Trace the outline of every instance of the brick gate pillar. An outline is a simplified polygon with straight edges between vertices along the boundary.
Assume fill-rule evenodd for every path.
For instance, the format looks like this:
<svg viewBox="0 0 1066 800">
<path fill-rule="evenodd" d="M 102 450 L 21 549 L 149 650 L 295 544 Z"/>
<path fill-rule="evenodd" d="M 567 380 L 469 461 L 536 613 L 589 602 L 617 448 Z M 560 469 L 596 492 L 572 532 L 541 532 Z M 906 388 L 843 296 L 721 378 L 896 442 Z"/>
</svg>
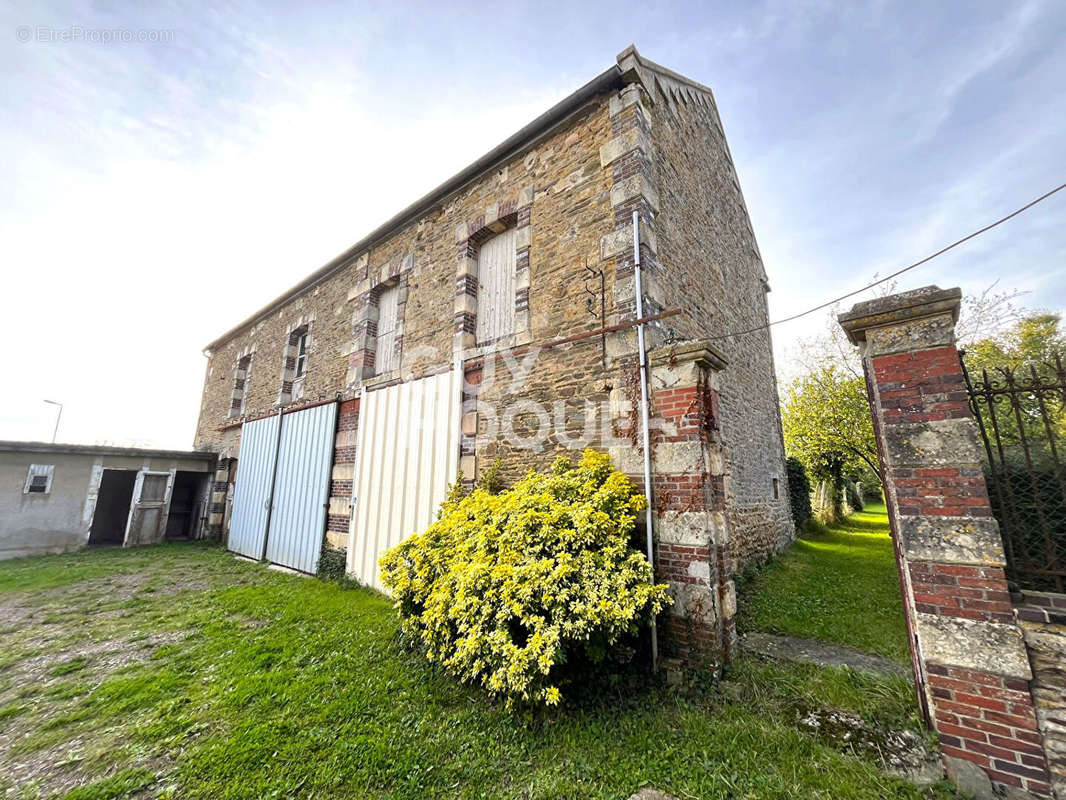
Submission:
<svg viewBox="0 0 1066 800">
<path fill-rule="evenodd" d="M 918 692 L 924 708 L 938 732 L 947 771 L 958 784 L 981 798 L 1000 793 L 1050 797 L 1049 775 L 1030 693 L 1032 675 L 1022 635 L 1013 612 L 1004 572 L 1004 553 L 997 523 L 992 516 L 983 474 L 980 436 L 969 405 L 954 334 L 961 298 L 960 290 L 932 286 L 858 304 L 838 319 L 851 341 L 860 346 L 881 464 Z"/>
<path fill-rule="evenodd" d="M 718 373 L 726 366 L 726 359 L 706 340 L 677 342 L 649 351 L 651 387 L 651 456 L 656 580 L 667 584 L 674 603 L 658 620 L 662 655 L 688 667 L 717 668 L 730 660 L 736 639 L 734 570 L 725 505 L 725 457 L 719 435 Z M 642 451 L 629 443 L 611 449 L 612 459 L 643 488 Z M 636 421 L 637 409 L 629 402 L 624 406 Z"/>
</svg>

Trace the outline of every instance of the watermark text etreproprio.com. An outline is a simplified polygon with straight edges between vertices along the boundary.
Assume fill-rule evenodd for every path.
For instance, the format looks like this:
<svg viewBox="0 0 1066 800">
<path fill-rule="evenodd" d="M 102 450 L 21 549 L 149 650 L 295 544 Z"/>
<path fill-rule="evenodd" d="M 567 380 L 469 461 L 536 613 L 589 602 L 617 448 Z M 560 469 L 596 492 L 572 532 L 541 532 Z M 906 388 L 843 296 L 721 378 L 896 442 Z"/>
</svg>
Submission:
<svg viewBox="0 0 1066 800">
<path fill-rule="evenodd" d="M 175 31 L 171 29 L 90 28 L 78 25 L 59 27 L 36 25 L 23 25 L 16 28 L 16 38 L 19 42 L 62 43 L 73 43 L 84 42 L 93 44 L 156 43 L 171 43 L 175 41 Z"/>
</svg>

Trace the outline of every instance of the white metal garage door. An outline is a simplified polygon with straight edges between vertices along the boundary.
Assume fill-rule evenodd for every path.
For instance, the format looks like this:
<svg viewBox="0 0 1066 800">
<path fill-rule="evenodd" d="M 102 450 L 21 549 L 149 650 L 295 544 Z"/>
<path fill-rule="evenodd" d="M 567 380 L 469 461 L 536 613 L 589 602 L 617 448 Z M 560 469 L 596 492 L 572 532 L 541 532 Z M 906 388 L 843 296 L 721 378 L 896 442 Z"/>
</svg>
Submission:
<svg viewBox="0 0 1066 800">
<path fill-rule="evenodd" d="M 228 547 L 233 551 L 254 559 L 265 558 L 274 563 L 309 573 L 316 572 L 324 533 L 333 456 L 337 403 L 330 403 L 246 423 L 242 426 L 242 437 L 235 486 Z"/>
<path fill-rule="evenodd" d="M 453 370 L 439 375 L 370 392 L 364 392 L 361 399 L 354 492 L 356 501 L 350 529 L 347 572 L 362 583 L 381 589 L 377 560 L 383 552 L 414 533 L 423 531 L 436 517 L 436 511 L 458 471 L 462 370 Z"/>
<path fill-rule="evenodd" d="M 232 551 L 256 560 L 261 559 L 263 555 L 270 497 L 273 483 L 280 417 L 275 416 L 244 423 L 242 428 L 240 449 L 229 530 L 228 547 Z"/>
<path fill-rule="evenodd" d="M 271 562 L 304 572 L 316 573 L 325 527 L 332 466 L 337 404 L 330 403 L 282 416 L 280 441 L 274 485 L 274 497 L 267 540 L 266 558 Z"/>
</svg>

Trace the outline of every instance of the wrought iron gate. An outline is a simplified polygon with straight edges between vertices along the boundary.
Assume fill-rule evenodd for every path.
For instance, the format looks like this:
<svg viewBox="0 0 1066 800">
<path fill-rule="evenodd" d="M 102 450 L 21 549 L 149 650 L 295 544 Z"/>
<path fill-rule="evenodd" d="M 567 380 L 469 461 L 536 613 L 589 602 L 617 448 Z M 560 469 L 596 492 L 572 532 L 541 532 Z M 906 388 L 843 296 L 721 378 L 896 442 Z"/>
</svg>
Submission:
<svg viewBox="0 0 1066 800">
<path fill-rule="evenodd" d="M 1055 355 L 1048 364 L 984 369 L 973 377 L 962 363 L 971 405 L 981 433 L 986 457 L 985 471 L 993 513 L 999 522 L 1006 552 L 1008 577 L 1020 588 L 1062 592 L 1066 589 L 1066 413 L 1066 372 L 1061 355 Z"/>
</svg>

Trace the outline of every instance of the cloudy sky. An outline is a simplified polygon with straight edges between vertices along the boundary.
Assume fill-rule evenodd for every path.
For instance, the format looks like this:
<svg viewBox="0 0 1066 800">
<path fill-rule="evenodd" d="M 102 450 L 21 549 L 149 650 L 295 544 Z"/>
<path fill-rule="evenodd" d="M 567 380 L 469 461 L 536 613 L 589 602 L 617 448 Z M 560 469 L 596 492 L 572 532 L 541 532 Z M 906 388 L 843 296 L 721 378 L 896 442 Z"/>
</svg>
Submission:
<svg viewBox="0 0 1066 800">
<path fill-rule="evenodd" d="M 204 368 L 201 347 L 602 70 L 632 41 L 646 56 L 714 88 L 773 289 L 771 315 L 779 318 L 918 259 L 1066 180 L 1066 3 L 958 0 L 933 3 L 770 1 L 683 3 L 438 3 L 46 3 L 13 1 L 0 10 L 0 314 L 8 350 L 0 409 L 0 438 L 48 439 L 55 412 L 42 398 L 65 402 L 60 440 L 190 447 Z M 993 281 L 1028 292 L 1027 305 L 1060 310 L 1066 307 L 1066 195 L 1065 191 L 1014 221 L 905 278 L 901 289 L 932 283 L 978 291 Z M 779 360 L 787 364 L 795 340 L 825 325 L 820 316 L 775 329 Z M 105 41 L 117 30 L 149 41 Z"/>
</svg>

